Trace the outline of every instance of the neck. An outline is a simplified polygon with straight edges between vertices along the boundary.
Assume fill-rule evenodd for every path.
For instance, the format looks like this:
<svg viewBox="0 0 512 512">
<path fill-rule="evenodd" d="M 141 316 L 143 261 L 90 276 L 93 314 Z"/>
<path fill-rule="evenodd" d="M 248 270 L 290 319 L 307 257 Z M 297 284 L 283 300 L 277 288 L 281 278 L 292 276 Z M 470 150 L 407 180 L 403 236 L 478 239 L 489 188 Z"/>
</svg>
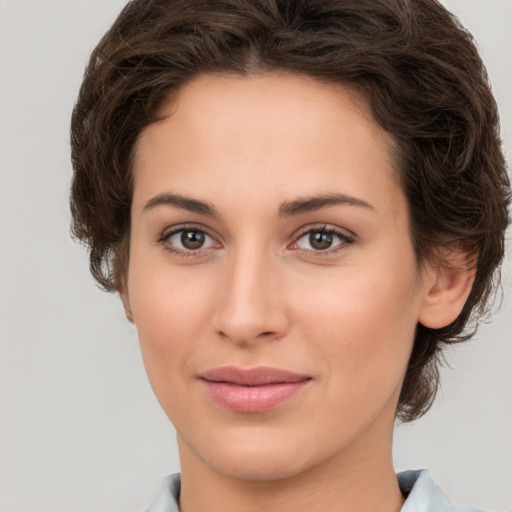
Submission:
<svg viewBox="0 0 512 512">
<path fill-rule="evenodd" d="M 259 512 L 263 509 L 267 512 L 359 512 L 371 510 L 382 512 L 399 512 L 404 502 L 392 464 L 392 432 L 376 432 L 372 443 L 367 439 L 357 441 L 342 452 L 298 474 L 277 480 L 245 480 L 217 471 L 197 457 L 183 439 L 178 435 L 181 463 L 182 485 L 180 500 L 180 512 Z"/>
</svg>

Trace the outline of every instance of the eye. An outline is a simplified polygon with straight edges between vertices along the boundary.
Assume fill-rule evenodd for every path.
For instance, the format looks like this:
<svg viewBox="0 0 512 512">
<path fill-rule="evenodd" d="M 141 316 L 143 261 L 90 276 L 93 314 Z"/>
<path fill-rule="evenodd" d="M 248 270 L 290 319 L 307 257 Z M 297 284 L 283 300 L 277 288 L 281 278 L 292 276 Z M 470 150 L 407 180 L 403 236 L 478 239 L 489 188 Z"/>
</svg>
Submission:
<svg viewBox="0 0 512 512">
<path fill-rule="evenodd" d="M 190 253 L 204 249 L 208 249 L 216 246 L 217 242 L 203 230 L 196 228 L 181 228 L 164 235 L 160 241 L 166 243 L 168 247 L 167 248 L 173 252 Z"/>
<path fill-rule="evenodd" d="M 299 249 L 318 252 L 322 251 L 335 250 L 353 242 L 351 238 L 344 234 L 334 229 L 325 227 L 326 228 L 313 229 L 308 231 L 298 238 L 295 244 Z"/>
</svg>

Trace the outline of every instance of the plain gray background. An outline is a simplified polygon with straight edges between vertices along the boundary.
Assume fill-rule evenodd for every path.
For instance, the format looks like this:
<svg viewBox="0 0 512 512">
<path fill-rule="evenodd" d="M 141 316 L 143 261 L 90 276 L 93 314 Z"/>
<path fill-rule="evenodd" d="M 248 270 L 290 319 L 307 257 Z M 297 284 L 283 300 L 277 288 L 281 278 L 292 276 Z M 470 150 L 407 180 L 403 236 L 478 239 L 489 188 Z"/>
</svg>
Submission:
<svg viewBox="0 0 512 512">
<path fill-rule="evenodd" d="M 68 135 L 70 113 L 88 55 L 125 0 L 0 0 L 0 420 L 0 511 L 5 512 L 123 512 L 144 510 L 162 477 L 179 469 L 173 429 L 155 400 L 145 377 L 134 328 L 126 321 L 118 298 L 99 292 L 89 274 L 86 250 L 69 240 L 68 192 L 71 174 Z M 493 324 L 484 326 L 475 340 L 450 352 L 447 357 L 453 369 L 443 371 L 443 387 L 430 414 L 413 425 L 397 426 L 395 453 L 396 469 L 428 467 L 453 502 L 475 505 L 496 512 L 512 512 L 512 345 L 509 340 L 512 329 L 512 253 L 510 245 L 504 275 L 505 301 Z M 509 163 L 512 152 L 512 0 L 449 0 L 445 1 L 474 34 L 486 62 L 501 112 L 504 142 Z"/>
</svg>

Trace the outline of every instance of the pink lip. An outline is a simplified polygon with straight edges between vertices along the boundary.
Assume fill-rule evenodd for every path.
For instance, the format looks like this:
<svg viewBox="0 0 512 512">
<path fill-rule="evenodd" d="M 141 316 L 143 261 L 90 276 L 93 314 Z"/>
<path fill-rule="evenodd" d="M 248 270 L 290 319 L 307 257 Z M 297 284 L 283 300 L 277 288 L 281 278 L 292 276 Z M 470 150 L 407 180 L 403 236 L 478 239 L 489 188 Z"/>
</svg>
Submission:
<svg viewBox="0 0 512 512">
<path fill-rule="evenodd" d="M 256 413 L 271 410 L 299 393 L 311 379 L 311 377 L 294 373 L 286 370 L 268 367 L 258 367 L 250 369 L 245 369 L 229 366 L 209 370 L 201 374 L 200 378 L 211 395 L 217 402 L 236 412 Z"/>
</svg>

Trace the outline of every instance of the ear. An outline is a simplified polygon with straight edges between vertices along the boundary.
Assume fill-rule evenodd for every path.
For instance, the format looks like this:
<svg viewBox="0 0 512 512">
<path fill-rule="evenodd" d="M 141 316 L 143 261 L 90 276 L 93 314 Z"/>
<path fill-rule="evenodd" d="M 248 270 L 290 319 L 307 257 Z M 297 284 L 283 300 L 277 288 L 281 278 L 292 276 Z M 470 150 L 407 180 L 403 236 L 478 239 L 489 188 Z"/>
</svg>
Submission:
<svg viewBox="0 0 512 512">
<path fill-rule="evenodd" d="M 113 260 L 113 274 L 115 287 L 119 294 L 124 307 L 126 318 L 132 323 L 134 323 L 133 315 L 131 310 L 127 282 L 128 278 L 129 256 L 129 247 L 130 239 L 129 235 L 125 235 L 121 240 Z"/>
<path fill-rule="evenodd" d="M 127 286 L 126 277 L 125 275 L 119 279 L 118 291 L 122 302 L 124 307 L 126 317 L 130 323 L 134 323 L 134 320 L 130 304 L 128 289 Z"/>
<path fill-rule="evenodd" d="M 418 321 L 427 328 L 438 329 L 446 326 L 455 321 L 461 312 L 471 291 L 475 279 L 477 256 L 476 251 L 459 245 L 455 246 L 444 246 L 437 251 L 436 263 L 427 264 L 424 277 L 425 290 L 419 314 Z"/>
</svg>

